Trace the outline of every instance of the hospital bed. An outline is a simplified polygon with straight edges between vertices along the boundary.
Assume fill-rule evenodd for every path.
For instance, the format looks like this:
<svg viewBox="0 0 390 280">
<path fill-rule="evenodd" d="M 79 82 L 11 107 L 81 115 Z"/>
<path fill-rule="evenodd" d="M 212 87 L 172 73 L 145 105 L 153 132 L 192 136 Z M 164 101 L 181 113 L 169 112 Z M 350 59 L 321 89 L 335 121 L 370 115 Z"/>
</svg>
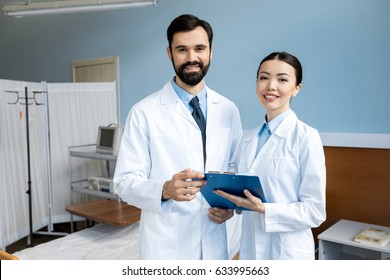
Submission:
<svg viewBox="0 0 390 280">
<path fill-rule="evenodd" d="M 139 227 L 139 222 L 126 226 L 116 226 L 104 223 L 100 223 L 88 228 L 75 232 L 63 237 L 32 247 L 14 253 L 15 256 L 22 260 L 135 260 L 139 259 L 138 237 Z M 239 250 L 239 244 L 241 228 L 241 215 L 236 215 L 228 221 L 228 236 L 229 258 L 232 259 L 236 256 Z"/>
</svg>

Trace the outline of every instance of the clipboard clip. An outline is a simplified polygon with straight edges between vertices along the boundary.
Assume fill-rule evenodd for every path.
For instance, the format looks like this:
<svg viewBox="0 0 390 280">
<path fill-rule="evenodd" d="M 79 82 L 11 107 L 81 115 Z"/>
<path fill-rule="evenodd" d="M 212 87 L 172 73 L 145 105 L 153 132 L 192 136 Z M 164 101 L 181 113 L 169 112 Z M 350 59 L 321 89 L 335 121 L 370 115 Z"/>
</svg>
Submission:
<svg viewBox="0 0 390 280">
<path fill-rule="evenodd" d="M 219 174 L 229 174 L 233 175 L 236 173 L 234 172 L 230 172 L 226 171 L 228 172 L 222 171 L 208 171 L 208 173 Z"/>
</svg>

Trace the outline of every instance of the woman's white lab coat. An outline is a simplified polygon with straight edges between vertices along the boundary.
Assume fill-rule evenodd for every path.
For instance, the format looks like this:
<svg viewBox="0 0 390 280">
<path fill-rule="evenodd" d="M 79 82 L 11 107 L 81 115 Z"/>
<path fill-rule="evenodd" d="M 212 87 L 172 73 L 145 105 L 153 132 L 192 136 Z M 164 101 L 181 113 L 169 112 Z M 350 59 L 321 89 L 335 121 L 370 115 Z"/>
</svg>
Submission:
<svg viewBox="0 0 390 280">
<path fill-rule="evenodd" d="M 199 171 L 210 170 L 221 170 L 226 171 L 235 160 L 235 155 L 242 133 L 240 117 L 237 107 L 229 100 L 207 87 L 207 162 L 204 170 L 201 132 L 189 111 L 177 96 L 170 81 L 161 90 L 147 97 L 136 104 L 130 111 L 128 115 L 117 161 L 114 179 L 117 194 L 126 202 L 141 209 L 140 234 L 140 259 L 227 259 L 227 240 L 225 224 L 216 225 L 208 217 L 208 205 L 200 192 L 191 202 L 178 202 L 171 200 L 161 203 L 162 188 L 165 181 L 171 179 L 174 174 L 188 168 Z"/>
<path fill-rule="evenodd" d="M 265 192 L 267 203 L 265 203 L 265 214 L 251 211 L 243 211 L 243 223 L 240 255 L 240 259 L 314 259 L 315 249 L 311 228 L 319 226 L 326 218 L 325 201 L 326 174 L 324 152 L 318 131 L 299 121 L 295 113 L 291 112 L 281 123 L 267 141 L 255 158 L 259 128 L 253 131 L 244 139 L 238 168 L 239 173 L 250 173 L 255 174 L 259 177 Z"/>
</svg>

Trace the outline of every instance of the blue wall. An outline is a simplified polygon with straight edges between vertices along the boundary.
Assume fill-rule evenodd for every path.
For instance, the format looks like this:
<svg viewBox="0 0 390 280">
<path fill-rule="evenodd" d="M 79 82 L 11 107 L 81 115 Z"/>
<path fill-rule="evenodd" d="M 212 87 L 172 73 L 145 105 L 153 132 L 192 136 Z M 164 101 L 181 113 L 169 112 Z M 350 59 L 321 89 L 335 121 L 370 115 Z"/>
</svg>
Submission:
<svg viewBox="0 0 390 280">
<path fill-rule="evenodd" d="M 160 0 L 157 7 L 96 13 L 26 17 L 18 19 L 0 16 L 0 79 L 58 82 L 69 82 L 70 62 L 77 60 L 113 56 L 120 56 L 121 121 L 122 125 L 130 107 L 141 98 L 158 89 L 174 75 L 171 64 L 166 55 L 166 29 L 172 19 L 182 13 L 192 13 L 209 21 L 215 31 L 213 60 L 207 79 L 208 85 L 234 101 L 240 109 L 244 128 L 249 129 L 257 125 L 265 113 L 255 95 L 256 72 L 260 59 L 272 51 L 288 51 L 300 58 L 304 68 L 303 88 L 291 105 L 302 120 L 315 127 L 321 132 L 369 133 L 390 134 L 390 77 L 390 0 L 330 0 L 324 1 L 302 0 L 248 0 L 244 1 L 228 0 Z M 0 0 L 0 7 L 11 0 Z"/>
</svg>

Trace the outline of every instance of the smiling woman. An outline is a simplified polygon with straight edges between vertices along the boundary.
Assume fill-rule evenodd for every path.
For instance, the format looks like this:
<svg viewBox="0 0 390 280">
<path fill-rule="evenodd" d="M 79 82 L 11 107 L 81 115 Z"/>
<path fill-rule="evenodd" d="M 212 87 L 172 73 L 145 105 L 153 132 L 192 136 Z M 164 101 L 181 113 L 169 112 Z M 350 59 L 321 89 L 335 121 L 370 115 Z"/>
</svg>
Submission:
<svg viewBox="0 0 390 280">
<path fill-rule="evenodd" d="M 290 54 L 276 52 L 270 54 L 261 61 L 257 74 L 257 97 L 267 112 L 263 123 L 244 138 L 238 164 L 238 172 L 244 174 L 250 173 L 259 177 L 262 184 L 267 202 L 261 200 L 248 191 L 244 191 L 245 197 L 240 197 L 222 192 L 218 193 L 237 205 L 254 211 L 243 211 L 243 220 L 240 259 L 314 259 L 315 255 L 314 242 L 311 229 L 319 226 L 326 219 L 325 204 L 325 191 L 326 181 L 324 152 L 318 131 L 299 120 L 296 115 L 290 108 L 290 99 L 298 93 L 301 88 L 302 68 L 298 59 Z"/>
<path fill-rule="evenodd" d="M 290 102 L 291 98 L 296 96 L 302 87 L 302 68 L 298 60 L 291 59 L 291 57 L 284 53 L 274 53 L 265 58 L 260 65 L 257 75 L 257 97 L 267 111 L 267 121 L 271 121 L 275 117 L 286 111 L 290 108 Z"/>
</svg>

